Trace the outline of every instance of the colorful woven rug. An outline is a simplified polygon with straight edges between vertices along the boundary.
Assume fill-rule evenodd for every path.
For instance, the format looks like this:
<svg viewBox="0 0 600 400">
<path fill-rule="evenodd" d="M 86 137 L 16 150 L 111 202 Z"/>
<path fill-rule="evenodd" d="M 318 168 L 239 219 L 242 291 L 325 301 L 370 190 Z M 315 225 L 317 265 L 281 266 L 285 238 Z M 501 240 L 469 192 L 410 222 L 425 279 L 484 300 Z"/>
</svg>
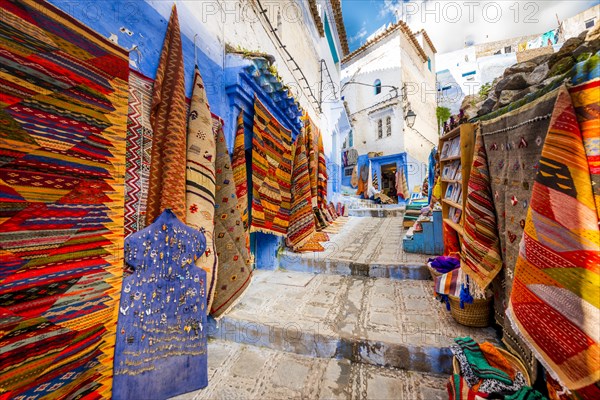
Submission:
<svg viewBox="0 0 600 400">
<path fill-rule="evenodd" d="M 219 121 L 212 119 L 203 82 L 197 66 L 194 71 L 194 81 L 188 123 L 186 169 L 186 185 L 187 225 L 197 229 L 204 233 L 207 244 L 205 254 L 196 260 L 196 265 L 206 271 L 207 285 L 207 303 L 210 310 L 216 279 L 217 260 L 213 233 L 214 229 L 215 185 L 215 171 L 216 149 L 215 134 L 220 125 Z"/>
<path fill-rule="evenodd" d="M 537 363 L 531 352 L 522 340 L 515 334 L 510 323 L 504 316 L 512 288 L 515 267 L 532 189 L 532 183 L 539 168 L 539 159 L 558 91 L 555 90 L 517 109 L 490 120 L 481 122 L 481 130 L 488 159 L 488 166 L 491 178 L 491 193 L 493 194 L 503 261 L 505 266 L 492 283 L 492 290 L 495 296 L 494 301 L 495 319 L 503 328 L 503 342 L 519 355 L 525 363 L 534 380 L 537 373 Z"/>
<path fill-rule="evenodd" d="M 317 137 L 318 159 L 318 170 L 317 191 L 318 207 L 327 207 L 327 189 L 328 175 L 326 161 L 322 139 L 322 135 L 319 133 Z"/>
<path fill-rule="evenodd" d="M 0 159 L 0 251 L 2 262 L 0 273 L 0 396 L 4 399 L 79 398 L 111 398 L 114 346 L 123 262 L 123 238 L 125 147 L 128 88 L 128 53 L 44 1 L 1 1 L 0 44 Z"/>
<path fill-rule="evenodd" d="M 185 165 L 181 159 L 186 150 L 186 115 L 187 107 L 185 95 L 183 55 L 177 9 L 173 6 L 158 66 L 153 92 L 150 120 L 153 131 L 152 159 L 151 164 L 147 204 L 146 225 L 150 225 L 166 208 L 170 208 L 182 222 L 186 222 L 186 178 Z"/>
<path fill-rule="evenodd" d="M 250 259 L 246 243 L 246 234 L 239 211 L 231 159 L 227 150 L 227 145 L 223 131 L 223 126 L 220 120 L 216 120 L 216 163 L 215 167 L 216 175 L 215 229 L 214 231 L 216 251 L 218 259 L 217 277 L 211 311 L 211 315 L 216 318 L 220 317 L 232 307 L 251 282 L 252 270 Z"/>
<path fill-rule="evenodd" d="M 305 130 L 307 137 L 307 154 L 309 165 L 309 171 L 311 194 L 312 207 L 317 207 L 318 178 L 318 142 L 317 137 L 320 136 L 318 129 L 306 113 L 303 118 L 305 123 Z"/>
<path fill-rule="evenodd" d="M 129 78 L 129 92 L 126 147 L 125 196 L 125 236 L 145 228 L 146 205 L 151 159 L 152 139 L 153 135 L 149 119 L 151 105 L 153 81 L 130 69 Z"/>
<path fill-rule="evenodd" d="M 595 80 L 578 85 L 569 89 L 581 131 L 583 136 L 585 149 L 588 160 L 596 205 L 596 209 L 599 213 L 598 217 L 600 218 L 600 79 L 596 78 Z"/>
<path fill-rule="evenodd" d="M 368 185 L 368 177 L 369 169 L 368 165 L 365 164 L 361 166 L 360 173 L 358 181 L 358 186 L 356 194 L 360 196 L 361 196 L 366 193 Z"/>
<path fill-rule="evenodd" d="M 497 231 L 497 222 L 495 213 L 494 202 L 490 184 L 490 175 L 488 167 L 486 152 L 480 130 L 476 129 L 475 152 L 468 184 L 468 190 L 465 215 L 462 256 L 461 266 L 464 272 L 472 278 L 480 288 L 485 289 L 502 269 L 502 258 L 500 254 L 500 243 Z"/>
<path fill-rule="evenodd" d="M 254 106 L 255 112 L 252 148 L 252 215 L 251 232 L 257 232 L 270 233 L 282 236 L 286 236 L 289 223 L 291 207 L 291 171 L 292 167 L 291 132 L 282 126 L 269 112 L 259 99 L 255 98 Z"/>
<path fill-rule="evenodd" d="M 396 177 L 396 190 L 398 198 L 402 200 L 406 200 L 410 198 L 410 194 L 405 173 L 404 168 L 397 170 L 395 177 Z"/>
<path fill-rule="evenodd" d="M 315 221 L 311 205 L 311 200 L 310 179 L 308 169 L 308 164 L 306 140 L 306 135 L 303 131 L 296 139 L 294 150 L 294 160 L 292 178 L 292 207 L 287 234 L 288 245 L 294 250 L 304 245 L 316 231 Z"/>
<path fill-rule="evenodd" d="M 240 212 L 244 228 L 248 232 L 249 230 L 248 201 L 248 179 L 246 163 L 245 144 L 245 136 L 243 116 L 244 114 L 243 109 L 238 116 L 232 158 L 233 172 L 236 189 L 236 193 L 238 204 L 238 208 Z"/>
<path fill-rule="evenodd" d="M 379 188 L 379 186 L 377 172 L 373 170 L 372 172 L 373 176 L 372 183 L 374 189 L 378 190 Z"/>
<path fill-rule="evenodd" d="M 208 385 L 207 362 L 207 338 L 206 321 L 207 317 L 206 302 L 206 274 L 190 261 L 203 253 L 206 246 L 205 237 L 201 232 L 184 224 L 169 210 L 165 210 L 152 225 L 128 237 L 125 241 L 125 261 L 135 271 L 123 280 L 118 322 L 114 366 L 114 381 L 112 400 L 144 399 L 163 399 L 203 388 Z M 167 253 L 167 257 L 159 256 Z"/>
<path fill-rule="evenodd" d="M 319 231 L 325 228 L 329 225 L 322 211 L 317 207 L 313 207 L 313 212 L 315 220 L 315 223 L 317 231 Z"/>
<path fill-rule="evenodd" d="M 352 188 L 357 188 L 358 186 L 359 178 L 358 165 L 354 165 L 352 172 L 351 178 L 350 185 Z"/>
<path fill-rule="evenodd" d="M 589 165 L 584 146 L 584 139 L 578 125 L 574 107 L 566 87 L 561 86 L 541 155 L 539 171 L 535 179 L 522 244 L 516 267 L 513 289 L 507 314 L 511 321 L 545 367 L 563 385 L 572 391 L 600 382 L 600 272 L 600 233 L 598 227 L 598 216 L 592 190 Z"/>
</svg>

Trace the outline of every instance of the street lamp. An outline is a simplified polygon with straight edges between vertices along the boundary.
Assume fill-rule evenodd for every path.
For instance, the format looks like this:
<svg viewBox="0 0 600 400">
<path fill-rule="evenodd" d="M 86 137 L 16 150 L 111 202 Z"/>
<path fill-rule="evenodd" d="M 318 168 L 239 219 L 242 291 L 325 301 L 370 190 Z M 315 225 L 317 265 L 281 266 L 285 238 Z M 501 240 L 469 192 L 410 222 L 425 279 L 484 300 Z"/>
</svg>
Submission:
<svg viewBox="0 0 600 400">
<path fill-rule="evenodd" d="M 411 109 L 409 109 L 405 117 L 406 122 L 408 127 L 411 128 L 414 126 L 415 121 L 416 117 L 416 113 Z"/>
</svg>

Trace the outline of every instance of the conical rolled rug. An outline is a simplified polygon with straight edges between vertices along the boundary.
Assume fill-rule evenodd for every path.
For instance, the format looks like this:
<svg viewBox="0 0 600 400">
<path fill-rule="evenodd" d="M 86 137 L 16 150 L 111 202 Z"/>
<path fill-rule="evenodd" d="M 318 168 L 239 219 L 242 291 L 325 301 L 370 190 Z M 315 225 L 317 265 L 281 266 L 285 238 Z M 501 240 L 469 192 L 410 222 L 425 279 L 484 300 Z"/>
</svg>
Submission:
<svg viewBox="0 0 600 400">
<path fill-rule="evenodd" d="M 216 163 L 215 167 L 216 175 L 215 220 L 214 236 L 218 263 L 214 296 L 210 313 L 213 317 L 218 318 L 233 306 L 251 282 L 252 270 L 249 254 L 246 244 L 246 233 L 237 200 L 232 163 L 227 149 L 222 122 L 217 118 L 213 119 L 216 136 Z"/>
<path fill-rule="evenodd" d="M 186 198 L 185 194 L 186 182 L 186 165 L 180 161 L 186 150 L 186 112 L 187 106 L 185 97 L 183 56 L 179 23 L 177 9 L 173 6 L 154 84 L 150 120 L 154 135 L 153 140 L 146 215 L 146 225 L 151 225 L 163 210 L 169 208 L 182 222 L 186 222 Z"/>
<path fill-rule="evenodd" d="M 216 146 L 211 115 L 202 78 L 197 65 L 194 71 L 194 79 L 188 124 L 186 171 L 186 223 L 204 233 L 207 244 L 205 253 L 196 260 L 196 264 L 206 272 L 207 307 L 210 311 L 216 279 L 217 260 L 214 241 L 215 175 Z"/>
</svg>

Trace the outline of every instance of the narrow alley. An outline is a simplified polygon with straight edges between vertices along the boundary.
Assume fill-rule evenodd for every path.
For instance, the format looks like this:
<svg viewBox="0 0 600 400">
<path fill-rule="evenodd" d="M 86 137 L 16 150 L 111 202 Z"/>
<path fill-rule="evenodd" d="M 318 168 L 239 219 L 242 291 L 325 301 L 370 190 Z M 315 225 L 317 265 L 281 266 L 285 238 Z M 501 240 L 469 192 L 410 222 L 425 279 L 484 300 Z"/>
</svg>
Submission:
<svg viewBox="0 0 600 400">
<path fill-rule="evenodd" d="M 386 398 L 424 400 L 443 399 L 447 396 L 444 386 L 446 375 L 452 371 L 450 346 L 455 337 L 471 336 L 478 342 L 500 342 L 493 329 L 469 328 L 456 323 L 434 297 L 433 284 L 426 266 L 427 256 L 404 253 L 398 245 L 404 232 L 401 217 L 382 218 L 348 217 L 337 234 L 331 234 L 323 253 L 284 253 L 280 256 L 282 269 L 274 271 L 257 271 L 251 285 L 242 299 L 219 323 L 210 326 L 209 352 L 219 355 L 209 359 L 209 378 L 216 381 L 210 388 L 181 396 L 176 399 L 243 398 L 281 399 L 289 398 L 381 399 Z"/>
<path fill-rule="evenodd" d="M 599 400 L 600 396 L 600 7 L 598 0 L 541 1 L 347 0 L 0 0 L 0 400 L 331 400 Z"/>
</svg>

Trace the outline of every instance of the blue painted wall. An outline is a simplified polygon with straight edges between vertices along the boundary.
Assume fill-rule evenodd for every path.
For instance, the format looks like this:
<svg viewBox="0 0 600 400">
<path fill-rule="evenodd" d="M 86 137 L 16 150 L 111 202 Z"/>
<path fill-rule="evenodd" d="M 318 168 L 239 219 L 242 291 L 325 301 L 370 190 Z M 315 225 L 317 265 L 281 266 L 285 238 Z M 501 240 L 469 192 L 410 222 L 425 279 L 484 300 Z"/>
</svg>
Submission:
<svg viewBox="0 0 600 400">
<path fill-rule="evenodd" d="M 130 59 L 136 63 L 132 68 L 153 79 L 155 78 L 161 51 L 169 19 L 164 17 L 145 1 L 127 1 L 109 0 L 98 2 L 78 2 L 71 0 L 48 0 L 51 3 L 107 38 L 115 34 L 121 47 L 130 49 L 136 44 L 142 56 L 136 51 L 130 52 Z M 247 62 L 235 63 L 229 68 L 225 68 L 222 61 L 219 65 L 197 46 L 195 50 L 193 39 L 182 34 L 182 44 L 184 60 L 186 95 L 191 96 L 193 73 L 196 58 L 205 86 L 211 110 L 225 121 L 224 129 L 229 150 L 231 151 L 236 128 L 235 124 L 239 111 L 243 106 L 245 113 L 244 117 L 248 167 L 249 172 L 251 167 L 250 152 L 251 146 L 254 94 L 257 94 L 270 111 L 285 126 L 292 131 L 294 139 L 299 131 L 292 120 L 286 118 L 271 99 L 243 69 Z M 251 244 L 257 267 L 272 269 L 277 267 L 277 253 L 283 239 L 272 235 L 262 234 L 252 234 Z M 179 18 L 182 31 L 195 32 L 194 27 L 185 26 L 181 8 L 179 11 Z M 199 45 L 203 39 L 214 43 L 216 38 L 199 36 L 196 40 Z M 245 92 L 243 100 L 239 94 Z"/>
<path fill-rule="evenodd" d="M 154 8 L 144 1 L 128 1 L 108 0 L 96 2 L 79 2 L 71 0 L 48 0 L 48 1 L 107 38 L 114 34 L 118 36 L 118 44 L 122 47 L 130 49 L 136 44 L 141 52 L 141 58 L 136 50 L 130 53 L 130 57 L 137 65 L 136 70 L 153 79 L 155 78 L 161 51 L 168 23 L 168 19 L 163 18 Z M 224 118 L 227 112 L 226 101 L 223 90 L 223 66 L 216 63 L 198 48 L 197 52 L 198 64 L 205 83 L 208 99 L 212 112 Z M 182 44 L 184 59 L 186 91 L 187 95 L 191 95 L 195 53 L 193 39 L 182 35 Z M 121 27 L 127 29 L 131 34 L 121 31 Z M 204 40 L 200 36 L 198 41 Z"/>
</svg>

